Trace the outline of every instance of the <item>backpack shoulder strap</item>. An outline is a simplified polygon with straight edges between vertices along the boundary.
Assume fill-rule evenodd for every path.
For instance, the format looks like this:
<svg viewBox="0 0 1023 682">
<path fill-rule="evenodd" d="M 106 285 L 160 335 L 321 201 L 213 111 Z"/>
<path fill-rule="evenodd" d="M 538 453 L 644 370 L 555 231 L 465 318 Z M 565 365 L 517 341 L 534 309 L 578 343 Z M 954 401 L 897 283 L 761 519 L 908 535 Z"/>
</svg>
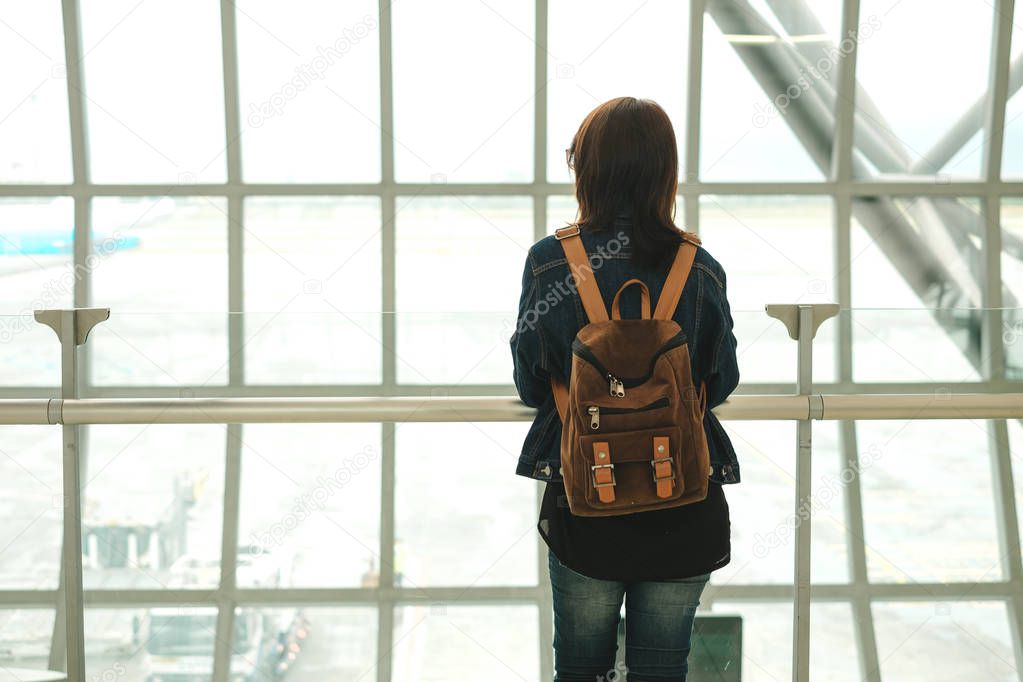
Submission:
<svg viewBox="0 0 1023 682">
<path fill-rule="evenodd" d="M 555 231 L 555 237 L 560 242 L 563 249 L 585 311 L 590 323 L 609 320 L 608 314 L 591 266 L 580 236 L 580 226 L 572 225 Z"/>
<path fill-rule="evenodd" d="M 563 424 L 567 418 L 569 398 L 569 393 L 567 387 L 561 382 L 551 376 L 550 381 L 554 398 L 556 409 Z"/>
<path fill-rule="evenodd" d="M 673 317 L 696 256 L 699 239 L 686 234 L 683 242 L 679 245 L 673 262 L 662 290 L 658 298 L 655 310 L 652 316 L 655 319 L 669 320 Z"/>
</svg>

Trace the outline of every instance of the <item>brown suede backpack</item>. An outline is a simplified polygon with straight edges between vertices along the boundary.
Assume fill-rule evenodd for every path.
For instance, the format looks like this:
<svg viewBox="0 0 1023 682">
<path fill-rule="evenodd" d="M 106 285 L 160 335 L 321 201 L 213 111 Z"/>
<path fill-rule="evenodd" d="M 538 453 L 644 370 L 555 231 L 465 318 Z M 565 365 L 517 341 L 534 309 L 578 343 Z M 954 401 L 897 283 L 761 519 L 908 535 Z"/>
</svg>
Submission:
<svg viewBox="0 0 1023 682">
<path fill-rule="evenodd" d="M 589 322 L 577 334 L 572 345 L 572 363 L 569 387 L 552 378 L 555 401 L 563 424 L 561 444 L 561 471 L 571 513 L 580 516 L 611 516 L 680 506 L 705 499 L 708 491 L 709 453 L 703 422 L 706 405 L 704 384 L 697 392 L 693 383 L 687 337 L 679 325 L 672 319 L 700 243 L 696 236 L 685 233 L 651 317 L 649 289 L 639 278 L 625 282 L 613 298 L 610 320 L 576 225 L 556 230 Z M 641 319 L 620 319 L 619 300 L 623 291 L 632 286 L 641 288 Z"/>
</svg>

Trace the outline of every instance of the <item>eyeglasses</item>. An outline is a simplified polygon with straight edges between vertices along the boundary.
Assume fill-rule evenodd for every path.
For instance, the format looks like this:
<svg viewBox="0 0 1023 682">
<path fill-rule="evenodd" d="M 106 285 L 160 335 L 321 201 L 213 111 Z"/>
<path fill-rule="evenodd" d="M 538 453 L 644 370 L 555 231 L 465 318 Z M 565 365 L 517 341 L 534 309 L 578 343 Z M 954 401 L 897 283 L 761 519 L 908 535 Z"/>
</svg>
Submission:
<svg viewBox="0 0 1023 682">
<path fill-rule="evenodd" d="M 565 153 L 566 165 L 570 168 L 574 168 L 574 156 L 571 148 L 566 148 Z"/>
</svg>

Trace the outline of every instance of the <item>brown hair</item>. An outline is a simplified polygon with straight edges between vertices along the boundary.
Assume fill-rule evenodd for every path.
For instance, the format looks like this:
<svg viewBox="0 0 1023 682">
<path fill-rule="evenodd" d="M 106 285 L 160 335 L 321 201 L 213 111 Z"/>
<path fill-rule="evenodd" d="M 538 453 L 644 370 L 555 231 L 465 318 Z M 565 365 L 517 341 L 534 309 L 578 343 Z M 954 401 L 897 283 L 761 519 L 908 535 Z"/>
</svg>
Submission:
<svg viewBox="0 0 1023 682">
<path fill-rule="evenodd" d="M 624 211 L 632 217 L 633 260 L 640 265 L 655 266 L 674 253 L 684 234 L 674 223 L 675 201 L 678 179 L 678 156 L 675 134 L 669 117 L 659 105 L 651 100 L 622 97 L 601 104 L 588 114 L 575 134 L 567 154 L 569 166 L 575 171 L 575 186 L 579 209 L 577 224 L 583 229 L 596 231 L 612 228 L 617 215 Z"/>
</svg>

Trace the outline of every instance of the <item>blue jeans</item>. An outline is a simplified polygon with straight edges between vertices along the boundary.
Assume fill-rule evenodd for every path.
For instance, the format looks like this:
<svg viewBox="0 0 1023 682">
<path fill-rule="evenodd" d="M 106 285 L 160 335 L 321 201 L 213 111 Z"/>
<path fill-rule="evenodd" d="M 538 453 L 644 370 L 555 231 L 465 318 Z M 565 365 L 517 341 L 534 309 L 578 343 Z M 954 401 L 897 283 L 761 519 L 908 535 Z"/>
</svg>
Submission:
<svg viewBox="0 0 1023 682">
<path fill-rule="evenodd" d="M 610 682 L 623 680 L 623 671 L 615 668 L 621 606 L 624 596 L 626 609 L 626 666 L 629 682 L 685 682 L 691 634 L 700 596 L 709 578 L 709 573 L 684 579 L 628 583 L 595 579 L 578 573 L 561 563 L 553 553 L 548 551 L 554 611 L 555 682 Z"/>
</svg>

